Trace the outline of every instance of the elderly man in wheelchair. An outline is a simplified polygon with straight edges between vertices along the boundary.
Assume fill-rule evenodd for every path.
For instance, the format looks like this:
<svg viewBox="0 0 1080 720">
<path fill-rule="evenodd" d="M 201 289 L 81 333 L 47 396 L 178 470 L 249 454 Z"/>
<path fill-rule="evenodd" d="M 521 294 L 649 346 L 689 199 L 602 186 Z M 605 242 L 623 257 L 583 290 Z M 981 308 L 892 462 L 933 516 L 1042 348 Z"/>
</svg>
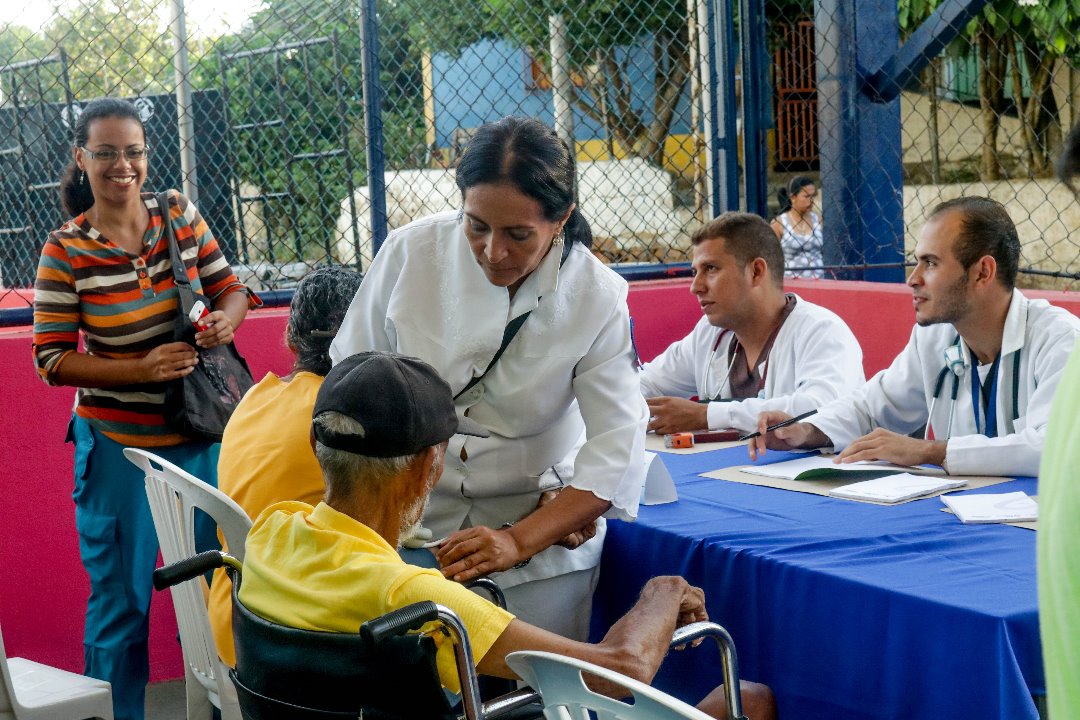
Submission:
<svg viewBox="0 0 1080 720">
<path fill-rule="evenodd" d="M 707 619 L 703 592 L 679 577 L 655 577 L 646 584 L 633 608 L 596 644 L 576 642 L 522 622 L 493 602 L 432 570 L 405 564 L 396 551 L 399 541 L 421 519 L 427 498 L 441 474 L 447 441 L 454 433 L 487 436 L 483 427 L 456 414 L 449 386 L 423 361 L 389 353 L 364 353 L 345 359 L 328 374 L 318 394 L 313 414 L 312 441 L 326 484 L 325 501 L 314 508 L 301 502 L 279 502 L 261 514 L 250 531 L 234 613 L 238 665 L 234 677 L 245 718 L 302 717 L 303 712 L 250 712 L 252 694 L 281 689 L 283 677 L 303 663 L 335 673 L 347 662 L 332 653 L 320 657 L 322 645 L 302 642 L 288 651 L 265 651 L 263 637 L 244 639 L 254 623 L 258 635 L 295 632 L 299 638 L 357 638 L 358 627 L 366 638 L 392 636 L 404 629 L 421 629 L 434 652 L 434 666 L 443 687 L 462 694 L 466 716 L 485 716 L 471 678 L 464 689 L 458 675 L 464 660 L 483 675 L 516 680 L 523 665 L 511 655 L 520 651 L 539 651 L 591 663 L 598 671 L 586 676 L 587 691 L 615 697 L 652 680 L 672 642 L 700 641 L 701 635 L 676 629 Z M 718 719 L 745 715 L 754 720 L 776 717 L 775 704 L 767 686 L 739 681 L 733 648 L 724 654 L 724 680 L 742 693 L 714 690 L 698 706 L 698 710 Z M 353 679 L 400 700 L 399 717 L 423 717 L 410 710 L 424 691 L 403 689 L 368 672 L 367 680 Z M 261 681 L 263 689 L 249 688 L 253 665 L 257 676 L 275 662 L 283 666 L 283 676 Z M 452 633 L 432 629 L 436 614 L 449 615 Z M 386 669 L 377 652 L 365 660 L 373 673 Z M 505 709 L 524 704 L 524 691 L 504 702 Z M 378 710 L 364 709 L 359 717 L 384 717 Z M 308 686 L 306 696 L 316 701 L 320 692 Z M 309 717 L 344 717 L 334 713 Z M 600 673 L 603 668 L 626 676 Z"/>
</svg>

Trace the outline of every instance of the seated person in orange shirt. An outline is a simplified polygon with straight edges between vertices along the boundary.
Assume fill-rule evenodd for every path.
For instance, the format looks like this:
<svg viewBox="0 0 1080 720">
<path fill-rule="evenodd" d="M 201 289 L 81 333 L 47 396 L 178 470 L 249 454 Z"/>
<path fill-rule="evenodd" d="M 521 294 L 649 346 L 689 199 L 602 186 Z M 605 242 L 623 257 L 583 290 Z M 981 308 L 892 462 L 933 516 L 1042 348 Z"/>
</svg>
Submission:
<svg viewBox="0 0 1080 720">
<path fill-rule="evenodd" d="M 339 266 L 318 268 L 305 276 L 294 292 L 284 341 L 296 357 L 292 371 L 282 378 L 270 372 L 247 392 L 236 408 L 224 432 L 218 463 L 219 489 L 237 502 L 253 520 L 272 503 L 291 499 L 316 504 L 325 492 L 322 475 L 309 442 L 312 409 L 323 378 L 330 369 L 329 347 L 362 279 L 362 274 Z M 231 583 L 222 568 L 215 573 L 210 593 L 209 608 L 211 625 L 220 658 L 231 667 L 235 664 L 232 634 Z"/>
</svg>

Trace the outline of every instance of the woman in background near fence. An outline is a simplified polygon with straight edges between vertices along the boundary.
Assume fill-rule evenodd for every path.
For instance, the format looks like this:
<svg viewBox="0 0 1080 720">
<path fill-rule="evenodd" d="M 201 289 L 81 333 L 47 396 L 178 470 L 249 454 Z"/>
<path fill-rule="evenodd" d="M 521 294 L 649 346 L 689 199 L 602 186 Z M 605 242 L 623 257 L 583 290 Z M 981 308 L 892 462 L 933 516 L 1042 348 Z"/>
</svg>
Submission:
<svg viewBox="0 0 1080 720">
<path fill-rule="evenodd" d="M 318 268 L 303 278 L 293 294 L 285 336 L 286 345 L 296 357 L 291 372 L 282 378 L 270 372 L 247 392 L 231 416 L 222 438 L 218 469 L 219 488 L 239 504 L 252 520 L 273 503 L 292 500 L 318 505 L 325 493 L 325 482 L 309 439 L 316 396 L 331 366 L 329 347 L 363 278 L 359 272 L 340 266 Z M 232 634 L 231 585 L 223 567 L 215 572 L 210 594 L 209 609 L 211 625 L 219 655 L 227 665 L 235 666 L 235 651 Z"/>
<path fill-rule="evenodd" d="M 433 365 L 455 390 L 457 410 L 490 430 L 490 438 L 453 437 L 447 450 L 443 475 L 430 497 L 423 524 L 438 538 L 449 536 L 434 553 L 445 575 L 461 582 L 492 573 L 506 592 L 509 609 L 525 621 L 574 639 L 585 640 L 604 532 L 603 513 L 630 519 L 636 514 L 643 473 L 644 429 L 648 414 L 638 386 L 626 298 L 628 284 L 592 255 L 590 227 L 576 207 L 574 157 L 553 131 L 535 119 L 509 117 L 478 128 L 455 173 L 464 209 L 423 218 L 391 233 L 368 270 L 330 352 L 335 362 L 360 351 L 385 350 L 416 356 Z M 582 433 L 582 419 L 587 438 L 571 468 L 552 469 L 571 452 Z"/>
<path fill-rule="evenodd" d="M 794 177 L 783 187 L 778 190 L 777 195 L 780 206 L 780 213 L 770 225 L 779 239 L 784 251 L 786 268 L 796 268 L 786 274 L 797 277 L 823 277 L 823 240 L 820 216 L 812 210 L 818 193 L 812 178 L 800 175 Z M 797 270 L 800 268 L 817 268 L 813 270 Z"/>
<path fill-rule="evenodd" d="M 147 448 L 211 484 L 216 484 L 217 444 L 186 439 L 163 423 L 164 384 L 189 374 L 199 360 L 196 348 L 173 341 L 178 299 L 161 209 L 153 193 L 142 193 L 150 154 L 138 110 L 130 102 L 107 98 L 89 102 L 76 122 L 73 158 L 61 178 L 61 201 L 73 218 L 48 236 L 40 257 L 35 286 L 33 353 L 37 370 L 46 383 L 79 388 L 66 440 L 74 443 L 74 499 L 81 557 L 91 583 L 84 636 L 85 674 L 111 682 L 117 720 L 142 719 L 145 688 L 148 678 L 148 616 L 158 545 L 140 471 L 121 454 L 127 446 Z M 211 297 L 214 306 L 206 329 L 196 334 L 196 345 L 207 348 L 230 342 L 254 299 L 234 275 L 203 218 L 186 198 L 171 190 L 168 212 L 193 289 Z M 199 532 L 205 546 L 215 545 L 214 526 L 204 517 Z M 78 348 L 80 330 L 85 350 Z"/>
</svg>

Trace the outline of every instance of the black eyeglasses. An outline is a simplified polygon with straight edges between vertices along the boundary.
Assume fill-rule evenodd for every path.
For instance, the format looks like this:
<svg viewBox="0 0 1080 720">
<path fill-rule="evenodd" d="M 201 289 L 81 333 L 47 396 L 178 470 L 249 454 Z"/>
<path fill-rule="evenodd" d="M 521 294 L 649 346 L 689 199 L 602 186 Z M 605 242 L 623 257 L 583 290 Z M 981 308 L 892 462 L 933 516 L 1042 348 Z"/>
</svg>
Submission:
<svg viewBox="0 0 1080 720">
<path fill-rule="evenodd" d="M 147 158 L 149 154 L 149 147 L 137 147 L 127 148 L 121 151 L 110 149 L 106 150 L 92 151 L 82 146 L 81 150 L 92 159 L 108 162 L 113 162 L 122 154 L 126 160 L 133 162 L 143 160 Z"/>
</svg>

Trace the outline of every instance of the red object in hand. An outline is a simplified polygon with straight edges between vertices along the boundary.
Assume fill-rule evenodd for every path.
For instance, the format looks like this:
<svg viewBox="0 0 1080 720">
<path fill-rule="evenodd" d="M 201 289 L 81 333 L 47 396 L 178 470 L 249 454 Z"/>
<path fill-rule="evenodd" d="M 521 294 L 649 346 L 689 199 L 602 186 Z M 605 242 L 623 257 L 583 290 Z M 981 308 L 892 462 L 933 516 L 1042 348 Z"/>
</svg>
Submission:
<svg viewBox="0 0 1080 720">
<path fill-rule="evenodd" d="M 210 315 L 210 309 L 200 300 L 195 302 L 189 314 L 189 318 L 198 331 L 205 331 L 209 325 L 203 320 Z"/>
</svg>

